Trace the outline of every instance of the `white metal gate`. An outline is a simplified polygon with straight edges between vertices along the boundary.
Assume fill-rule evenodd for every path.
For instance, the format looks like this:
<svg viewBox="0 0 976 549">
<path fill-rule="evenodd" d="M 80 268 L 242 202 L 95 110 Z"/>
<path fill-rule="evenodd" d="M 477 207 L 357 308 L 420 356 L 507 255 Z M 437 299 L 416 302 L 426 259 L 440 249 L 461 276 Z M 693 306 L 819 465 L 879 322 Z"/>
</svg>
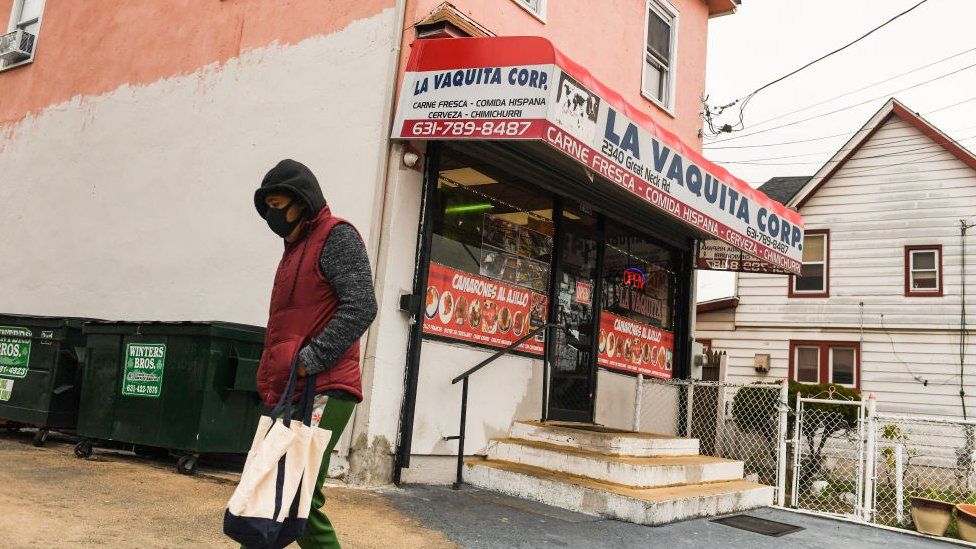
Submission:
<svg viewBox="0 0 976 549">
<path fill-rule="evenodd" d="M 791 507 L 820 513 L 857 518 L 863 517 L 865 466 L 865 403 L 860 400 L 846 400 L 830 392 L 823 398 L 797 397 L 792 443 L 793 447 L 793 462 Z"/>
</svg>

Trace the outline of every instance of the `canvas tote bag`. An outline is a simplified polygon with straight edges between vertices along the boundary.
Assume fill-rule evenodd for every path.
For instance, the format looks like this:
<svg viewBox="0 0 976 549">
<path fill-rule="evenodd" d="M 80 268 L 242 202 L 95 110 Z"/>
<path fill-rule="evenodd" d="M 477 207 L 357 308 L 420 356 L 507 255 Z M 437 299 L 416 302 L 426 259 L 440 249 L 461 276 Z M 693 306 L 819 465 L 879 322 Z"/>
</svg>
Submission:
<svg viewBox="0 0 976 549">
<path fill-rule="evenodd" d="M 307 378 L 299 405 L 302 412 L 301 421 L 292 421 L 292 406 L 296 385 L 297 356 L 292 363 L 290 376 L 285 390 L 270 417 L 262 415 L 249 452 L 239 483 L 228 504 L 224 518 L 224 533 L 248 549 L 281 549 L 297 539 L 303 534 L 309 513 L 314 489 L 325 450 L 331 438 L 331 432 L 310 425 L 314 398 L 315 376 Z"/>
</svg>

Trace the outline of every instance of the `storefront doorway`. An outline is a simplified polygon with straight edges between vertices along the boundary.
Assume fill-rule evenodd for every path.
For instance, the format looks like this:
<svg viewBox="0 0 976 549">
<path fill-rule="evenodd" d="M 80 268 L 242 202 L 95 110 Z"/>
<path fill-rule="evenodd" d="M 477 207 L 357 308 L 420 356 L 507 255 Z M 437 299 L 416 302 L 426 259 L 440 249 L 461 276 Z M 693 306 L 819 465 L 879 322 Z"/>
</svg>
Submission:
<svg viewBox="0 0 976 549">
<path fill-rule="evenodd" d="M 522 344 L 511 352 L 539 360 L 541 376 L 544 357 L 549 370 L 546 416 L 551 421 L 593 422 L 600 367 L 626 375 L 639 373 L 671 378 L 676 327 L 671 313 L 675 305 L 679 251 L 626 224 L 627 212 L 612 216 L 570 195 L 553 191 L 572 188 L 567 182 L 500 163 L 472 148 L 439 145 L 434 166 L 430 167 L 430 231 L 422 337 L 493 350 L 506 347 L 545 324 L 554 323 L 559 327 Z"/>
</svg>

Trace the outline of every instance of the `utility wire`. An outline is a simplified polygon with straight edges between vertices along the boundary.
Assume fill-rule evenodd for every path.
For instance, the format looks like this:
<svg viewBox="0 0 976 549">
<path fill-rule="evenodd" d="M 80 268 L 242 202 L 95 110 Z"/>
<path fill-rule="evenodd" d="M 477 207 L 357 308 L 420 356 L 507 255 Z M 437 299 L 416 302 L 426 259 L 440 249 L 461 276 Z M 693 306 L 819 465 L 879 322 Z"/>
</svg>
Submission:
<svg viewBox="0 0 976 549">
<path fill-rule="evenodd" d="M 976 67 L 976 63 L 974 63 L 941 75 L 883 95 L 831 111 L 772 127 L 745 134 L 741 134 L 723 139 L 712 141 L 712 143 L 722 143 L 768 132 L 821 118 L 841 112 L 876 101 L 880 99 L 889 98 L 896 94 L 928 84 Z"/>
<path fill-rule="evenodd" d="M 741 102 L 739 110 L 739 120 L 736 125 L 740 130 L 745 128 L 743 120 L 745 107 L 752 98 L 761 91 L 798 73 L 813 65 L 850 47 L 901 17 L 909 13 L 929 0 L 921 0 L 916 4 L 882 23 L 850 42 L 774 80 L 763 85 L 747 95 L 728 104 L 715 108 L 711 108 L 706 103 L 703 107 L 702 114 L 709 126 L 710 131 L 715 135 L 732 132 L 735 128 L 727 124 L 717 131 L 714 126 L 713 116 L 721 115 L 725 110 Z"/>
<path fill-rule="evenodd" d="M 838 150 L 827 150 L 810 153 L 759 158 L 750 158 L 741 160 L 737 159 L 720 160 L 710 159 L 713 163 L 731 163 L 756 162 L 772 160 L 780 160 L 792 158 L 797 158 L 809 156 L 816 156 L 826 154 L 834 155 L 840 152 L 846 152 L 859 148 L 855 146 L 853 147 L 845 147 Z M 897 138 L 883 143 L 874 143 L 862 146 L 859 150 L 870 150 L 890 147 L 897 144 L 901 144 L 919 140 L 919 144 L 926 141 L 932 141 L 928 136 L 912 136 L 910 137 Z M 966 138 L 961 138 L 960 141 L 965 141 L 974 137 L 968 137 Z M 899 150 L 891 154 L 900 154 Z M 933 146 L 931 143 L 925 146 Z"/>
<path fill-rule="evenodd" d="M 851 137 L 857 130 L 847 132 L 800 140 L 778 142 L 749 145 L 743 145 L 721 146 L 714 147 L 705 145 L 703 148 L 705 150 L 745 149 L 750 148 L 766 148 L 819 141 L 839 137 L 846 136 Z M 976 128 L 976 126 L 969 126 L 964 128 L 955 129 L 951 131 L 962 131 L 967 129 Z M 931 114 L 936 111 L 929 111 L 923 115 Z M 898 139 L 893 137 L 883 139 Z M 936 110 L 942 110 L 942 108 Z"/>
<path fill-rule="evenodd" d="M 841 162 L 845 159 L 831 160 L 829 159 L 825 162 L 811 161 L 807 162 L 769 163 L 763 163 L 762 160 L 775 160 L 775 158 L 768 158 L 766 159 L 759 159 L 739 161 L 732 160 L 728 161 L 720 161 L 712 160 L 712 162 L 719 164 L 740 164 L 763 165 L 790 165 L 813 164 L 826 165 Z M 897 157 L 912 154 L 923 154 L 916 151 L 926 151 L 935 148 L 940 148 L 944 145 L 940 143 L 932 143 L 919 147 L 901 151 L 897 151 L 875 155 L 863 156 L 852 160 L 862 160 L 876 158 L 884 158 Z M 976 135 L 968 136 L 952 142 L 959 143 L 970 140 L 976 139 Z M 832 154 L 849 151 L 854 149 L 842 149 Z"/>
<path fill-rule="evenodd" d="M 814 107 L 822 105 L 853 94 L 879 85 L 899 78 L 958 57 L 974 51 L 976 51 L 976 46 L 963 51 L 916 68 L 884 79 L 876 82 L 821 101 L 777 116 L 754 123 L 750 126 L 755 127 L 801 112 L 808 110 Z"/>
</svg>

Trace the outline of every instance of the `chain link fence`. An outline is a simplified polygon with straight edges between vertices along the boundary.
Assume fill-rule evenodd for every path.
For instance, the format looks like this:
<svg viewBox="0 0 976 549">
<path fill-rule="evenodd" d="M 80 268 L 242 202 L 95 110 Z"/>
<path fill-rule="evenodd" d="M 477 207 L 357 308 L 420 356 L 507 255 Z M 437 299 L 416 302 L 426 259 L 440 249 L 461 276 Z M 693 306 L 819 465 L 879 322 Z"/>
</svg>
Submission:
<svg viewBox="0 0 976 549">
<path fill-rule="evenodd" d="M 781 403 L 781 384 L 756 383 L 746 384 L 692 380 L 663 380 L 638 378 L 636 401 L 635 430 L 639 431 L 695 438 L 699 440 L 701 454 L 743 461 L 746 479 L 776 487 L 780 454 L 781 424 L 785 403 Z"/>
<path fill-rule="evenodd" d="M 912 524 L 911 509 L 913 498 L 924 498 L 954 503 L 976 503 L 976 422 L 953 418 L 926 416 L 911 416 L 877 413 L 869 419 L 869 428 L 874 430 L 873 512 L 869 515 L 872 522 L 889 526 L 908 526 Z"/>
<path fill-rule="evenodd" d="M 863 424 L 864 408 L 860 400 L 840 400 L 809 398 L 799 398 L 795 415 L 791 421 L 793 428 L 791 503 L 793 507 L 825 514 L 852 517 L 860 517 L 863 501 L 863 463 L 864 451 Z"/>
</svg>

